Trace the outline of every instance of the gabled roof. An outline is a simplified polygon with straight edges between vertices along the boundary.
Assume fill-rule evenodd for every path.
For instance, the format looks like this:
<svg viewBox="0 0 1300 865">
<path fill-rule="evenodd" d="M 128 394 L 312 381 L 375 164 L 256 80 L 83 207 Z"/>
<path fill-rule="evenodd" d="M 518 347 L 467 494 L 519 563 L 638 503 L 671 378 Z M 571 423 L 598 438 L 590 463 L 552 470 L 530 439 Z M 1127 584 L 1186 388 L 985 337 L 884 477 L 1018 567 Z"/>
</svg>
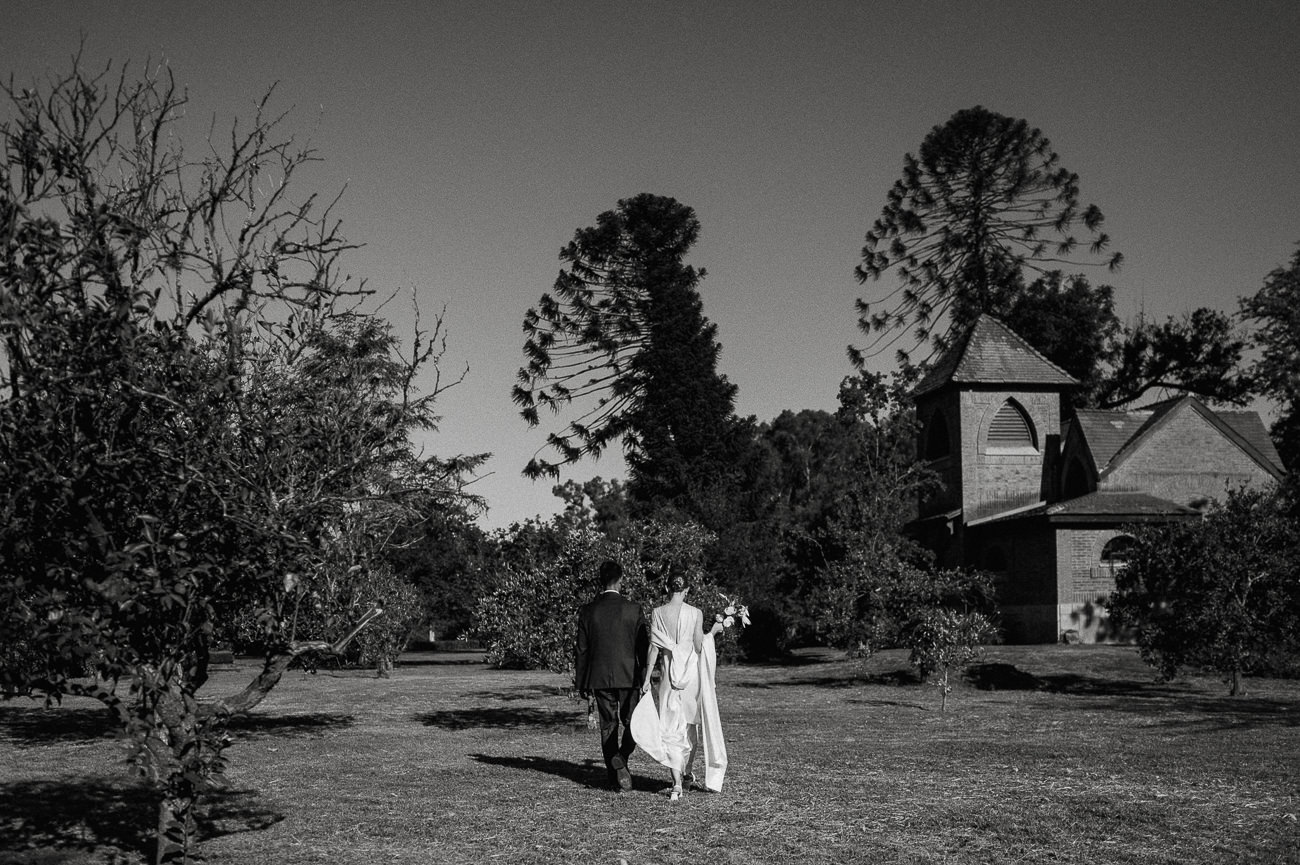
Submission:
<svg viewBox="0 0 1300 865">
<path fill-rule="evenodd" d="M 1081 434 L 1099 473 L 1105 470 L 1113 458 L 1138 432 L 1151 419 L 1152 411 L 1125 411 L 1076 409 L 1074 413 Z"/>
<path fill-rule="evenodd" d="M 935 364 L 914 390 L 914 396 L 931 392 L 951 383 L 966 384 L 1028 385 L 1064 387 L 1078 385 L 1078 381 L 1046 358 L 1021 337 L 996 318 L 983 313 L 974 324 Z"/>
<path fill-rule="evenodd" d="M 1155 405 L 1149 411 L 1149 417 L 1104 465 L 1098 460 L 1099 473 L 1103 477 L 1111 472 L 1140 448 L 1141 444 L 1178 414 L 1188 411 L 1196 412 L 1228 439 L 1235 444 L 1252 459 L 1276 478 L 1281 479 L 1285 473 L 1280 458 L 1272 444 L 1257 412 L 1245 411 L 1215 412 L 1194 396 L 1187 395 Z M 1124 414 L 1141 414 L 1141 412 L 1130 412 Z M 1095 461 L 1098 455 L 1093 451 Z"/>
<path fill-rule="evenodd" d="M 1283 462 L 1258 412 L 1254 411 L 1227 411 L 1215 410 L 1214 415 L 1239 435 L 1247 444 L 1275 466 L 1282 470 Z"/>
</svg>

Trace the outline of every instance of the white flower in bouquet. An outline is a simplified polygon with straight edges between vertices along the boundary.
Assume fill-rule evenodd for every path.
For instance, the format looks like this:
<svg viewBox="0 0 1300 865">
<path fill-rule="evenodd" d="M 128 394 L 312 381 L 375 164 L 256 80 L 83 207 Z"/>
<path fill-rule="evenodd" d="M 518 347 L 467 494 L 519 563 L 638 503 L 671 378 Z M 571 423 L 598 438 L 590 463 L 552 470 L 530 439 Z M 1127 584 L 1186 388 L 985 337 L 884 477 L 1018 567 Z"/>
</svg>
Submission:
<svg viewBox="0 0 1300 865">
<path fill-rule="evenodd" d="M 719 593 L 725 605 L 724 610 L 715 617 L 717 621 L 723 624 L 724 628 L 732 628 L 738 619 L 742 627 L 748 626 L 750 622 L 748 608 L 737 599 L 733 599 Z"/>
</svg>

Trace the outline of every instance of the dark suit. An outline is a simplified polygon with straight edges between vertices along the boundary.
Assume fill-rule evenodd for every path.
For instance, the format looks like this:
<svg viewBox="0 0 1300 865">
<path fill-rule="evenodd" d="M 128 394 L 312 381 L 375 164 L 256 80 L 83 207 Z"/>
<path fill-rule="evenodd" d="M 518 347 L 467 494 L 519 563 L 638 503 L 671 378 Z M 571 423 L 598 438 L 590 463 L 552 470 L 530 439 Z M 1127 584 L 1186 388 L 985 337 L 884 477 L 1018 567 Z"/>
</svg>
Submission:
<svg viewBox="0 0 1300 865">
<path fill-rule="evenodd" d="M 602 750 L 611 783 L 615 783 L 617 770 L 625 768 L 627 759 L 635 748 L 629 727 L 632 713 L 639 699 L 649 643 L 648 627 L 640 607 L 613 591 L 606 591 L 595 600 L 583 606 L 579 613 L 575 657 L 575 685 L 581 693 L 593 693 L 599 714 Z M 621 745 L 617 734 L 620 723 L 624 726 Z"/>
</svg>

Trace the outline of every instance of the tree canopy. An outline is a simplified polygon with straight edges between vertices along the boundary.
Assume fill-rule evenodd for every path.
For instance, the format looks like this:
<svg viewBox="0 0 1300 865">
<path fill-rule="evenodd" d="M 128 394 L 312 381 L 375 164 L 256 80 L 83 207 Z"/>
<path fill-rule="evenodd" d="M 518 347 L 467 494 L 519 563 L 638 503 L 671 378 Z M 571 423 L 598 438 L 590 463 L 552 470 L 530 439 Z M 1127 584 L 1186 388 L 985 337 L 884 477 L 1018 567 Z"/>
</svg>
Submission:
<svg viewBox="0 0 1300 865">
<path fill-rule="evenodd" d="M 1241 298 L 1241 313 L 1255 328 L 1252 340 L 1261 352 L 1250 372 L 1256 390 L 1277 401 L 1281 410 L 1271 429 L 1272 435 L 1287 468 L 1292 473 L 1300 472 L 1300 249 L 1286 266 L 1280 266 L 1269 273 L 1259 291 L 1252 296 Z"/>
<path fill-rule="evenodd" d="M 876 281 L 892 272 L 900 285 L 874 301 L 857 300 L 860 329 L 872 338 L 864 351 L 875 355 L 897 341 L 908 328 L 914 328 L 915 344 L 899 352 L 930 343 L 937 349 L 946 345 L 949 326 L 963 327 L 983 312 L 1001 309 L 1023 284 L 1025 271 L 1041 273 L 1087 262 L 1075 257 L 1081 250 L 1081 235 L 1091 256 L 1102 256 L 1109 244 L 1099 207 L 1079 201 L 1079 176 L 1062 166 L 1047 137 L 1027 123 L 978 106 L 956 112 L 944 125 L 934 127 L 922 142 L 918 155 L 905 154 L 903 176 L 893 184 L 881 214 L 867 234 L 861 264 L 854 270 L 859 282 Z M 1110 253 L 1104 262 L 1113 270 L 1123 261 L 1120 253 Z M 865 352 L 851 347 L 849 356 L 860 365 Z"/>
<path fill-rule="evenodd" d="M 1143 657 L 1168 680 L 1184 667 L 1208 667 L 1223 674 L 1232 695 L 1239 694 L 1241 675 L 1263 669 L 1296 649 L 1300 623 L 1300 586 L 1294 577 L 1300 561 L 1300 527 L 1292 504 L 1280 490 L 1233 490 L 1201 520 L 1142 527 L 1136 533 L 1125 567 L 1116 571 L 1116 589 L 1106 604 L 1117 624 L 1134 630 Z"/>
<path fill-rule="evenodd" d="M 528 477 L 558 477 L 560 468 L 585 456 L 598 456 L 610 443 L 621 439 L 630 469 L 629 492 L 634 500 L 689 507 L 695 491 L 727 472 L 733 452 L 735 386 L 715 370 L 720 350 L 715 326 L 704 316 L 698 286 L 705 273 L 683 262 L 701 229 L 693 210 L 671 198 L 642 193 L 599 215 L 595 226 L 579 229 L 559 255 L 565 263 L 553 287 L 524 317 L 526 364 L 520 369 L 513 396 L 529 426 L 538 426 L 543 407 L 557 413 L 573 404 L 581 413 L 563 432 L 549 434 L 546 441 L 559 458 L 534 457 L 523 470 Z"/>
<path fill-rule="evenodd" d="M 224 766 L 224 720 L 259 702 L 296 659 L 343 651 L 364 627 L 381 616 L 401 630 L 411 598 L 383 557 L 397 527 L 464 496 L 461 483 L 480 458 L 441 459 L 416 453 L 410 435 L 435 427 L 434 400 L 449 384 L 435 375 L 442 351 L 439 323 L 402 355 L 386 324 L 361 311 L 371 291 L 340 274 L 341 256 L 350 249 L 329 202 L 293 197 L 297 172 L 317 157 L 286 134 L 263 98 L 250 121 L 193 153 L 183 150 L 177 124 L 186 100 L 167 74 L 134 81 L 124 70 L 89 73 L 76 62 L 70 72 L 28 89 L 8 89 L 0 169 L 0 572 L 0 682 L 5 694 L 84 695 L 108 705 L 134 745 L 134 762 L 160 790 L 158 861 L 182 860 L 193 833 L 195 797 Z M 265 665 L 242 692 L 200 701 L 210 646 L 240 628 L 266 650 Z M 414 387 L 421 370 L 435 372 L 433 390 L 420 396 Z"/>
</svg>

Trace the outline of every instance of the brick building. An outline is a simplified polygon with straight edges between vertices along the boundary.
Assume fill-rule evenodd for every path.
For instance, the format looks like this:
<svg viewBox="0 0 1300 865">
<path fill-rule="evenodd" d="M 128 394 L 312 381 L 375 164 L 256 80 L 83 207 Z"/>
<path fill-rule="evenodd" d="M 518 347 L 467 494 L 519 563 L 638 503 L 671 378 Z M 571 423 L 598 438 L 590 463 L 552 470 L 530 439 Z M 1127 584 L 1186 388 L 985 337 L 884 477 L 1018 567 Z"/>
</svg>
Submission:
<svg viewBox="0 0 1300 865">
<path fill-rule="evenodd" d="M 1128 526 L 1145 522 L 1196 519 L 1211 500 L 1222 498 L 1228 488 L 1265 485 L 1282 478 L 1282 464 L 1257 412 L 1212 410 L 1191 395 L 1137 409 L 1109 411 L 1070 408 L 1068 395 L 1077 382 L 995 318 L 982 315 L 968 335 L 943 355 L 914 391 L 921 428 L 920 453 L 945 481 L 945 492 L 922 502 L 914 530 L 937 554 L 941 565 L 979 567 L 996 575 L 1007 640 L 1030 643 L 1057 642 L 1070 630 L 1088 642 L 1112 639 L 1101 602 L 1114 586 L 1114 571 L 1124 566 Z"/>
</svg>

